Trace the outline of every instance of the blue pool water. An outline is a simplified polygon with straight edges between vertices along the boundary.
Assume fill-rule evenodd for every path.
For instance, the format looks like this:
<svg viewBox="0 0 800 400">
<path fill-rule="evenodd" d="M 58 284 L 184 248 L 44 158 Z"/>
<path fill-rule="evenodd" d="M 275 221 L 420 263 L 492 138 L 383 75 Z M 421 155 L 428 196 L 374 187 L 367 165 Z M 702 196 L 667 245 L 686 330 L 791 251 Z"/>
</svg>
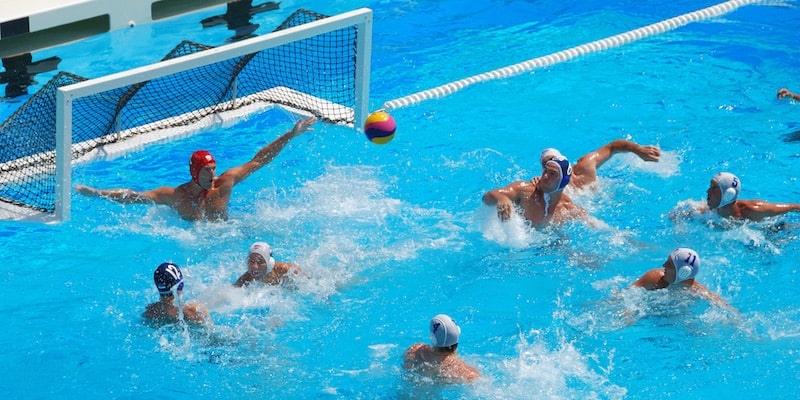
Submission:
<svg viewBox="0 0 800 400">
<path fill-rule="evenodd" d="M 58 225 L 1 222 L 2 295 L 0 344 L 6 366 L 0 385 L 7 398 L 309 398 L 336 399 L 447 398 L 481 399 L 798 398 L 800 371 L 800 315 L 795 306 L 800 281 L 796 259 L 800 216 L 791 214 L 761 223 L 722 225 L 701 219 L 672 222 L 668 212 L 704 199 L 710 177 L 726 169 L 743 181 L 742 198 L 792 202 L 800 200 L 797 172 L 800 154 L 800 103 L 775 100 L 779 87 L 800 91 L 800 60 L 796 40 L 800 19 L 797 1 L 748 6 L 729 14 L 519 76 L 475 85 L 447 97 L 393 110 L 399 131 L 391 143 L 378 147 L 350 128 L 321 125 L 294 140 L 275 161 L 236 187 L 227 223 L 186 223 L 168 209 L 73 196 L 72 220 Z M 256 16 L 263 35 L 300 7 L 331 15 L 365 6 L 375 10 L 371 108 L 415 92 L 626 31 L 715 4 L 711 1 L 466 1 L 428 1 L 281 2 L 281 10 Z M 557 147 L 572 160 L 618 137 L 661 147 L 662 162 L 647 165 L 630 155 L 618 155 L 600 169 L 599 189 L 569 192 L 598 222 L 530 231 L 517 219 L 501 225 L 480 199 L 487 190 L 539 174 L 538 155 L 544 147 Z M 296 117 L 275 109 L 218 130 L 159 145 L 112 160 L 76 165 L 74 183 L 144 190 L 187 180 L 186 159 L 193 150 L 205 147 L 216 155 L 220 171 L 247 161 L 261 147 L 292 126 Z M 198 20 L 224 11 L 219 8 L 34 53 L 34 58 L 63 57 L 58 69 L 92 77 L 156 61 L 183 38 L 218 46 L 232 35 L 222 27 L 202 31 Z M 400 367 L 404 349 L 428 338 L 427 321 L 438 312 L 450 314 L 463 328 L 458 354 L 484 374 L 475 384 L 440 387 L 404 375 Z M 187 276 L 184 298 L 207 303 L 216 326 L 209 330 L 186 330 L 179 326 L 154 329 L 141 323 L 141 311 L 158 296 L 152 282 L 152 269 L 167 259 L 180 264 Z M 644 293 L 626 287 L 680 245 L 695 248 L 703 258 L 699 280 L 739 310 L 733 313 L 665 291 Z M 236 291 L 229 286 L 245 269 L 246 248 L 257 239 L 270 242 L 279 261 L 295 261 L 312 277 L 293 291 L 258 286 Z M 8 115 L 24 98 L 0 102 L 0 115 Z"/>
</svg>

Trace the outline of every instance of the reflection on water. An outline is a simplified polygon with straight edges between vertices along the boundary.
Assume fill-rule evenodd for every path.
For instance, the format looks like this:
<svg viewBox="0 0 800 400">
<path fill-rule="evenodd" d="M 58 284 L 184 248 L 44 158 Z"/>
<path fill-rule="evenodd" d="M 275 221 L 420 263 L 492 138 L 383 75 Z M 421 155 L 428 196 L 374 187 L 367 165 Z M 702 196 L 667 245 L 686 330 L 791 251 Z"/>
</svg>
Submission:
<svg viewBox="0 0 800 400">
<path fill-rule="evenodd" d="M 227 3 L 226 12 L 223 14 L 210 17 L 204 19 L 200 22 L 204 28 L 208 28 L 221 25 L 226 25 L 228 29 L 235 32 L 234 36 L 226 40 L 228 42 L 233 42 L 257 36 L 253 33 L 261 26 L 259 24 L 251 22 L 253 16 L 259 13 L 279 9 L 279 3 L 270 1 L 256 6 L 252 6 L 253 0 L 242 0 Z"/>
<path fill-rule="evenodd" d="M 0 75 L 0 84 L 6 84 L 5 93 L 5 98 L 13 98 L 28 94 L 28 87 L 37 83 L 34 79 L 37 74 L 56 70 L 61 60 L 58 56 L 49 57 L 41 60 L 33 61 L 31 52 L 4 58 L 2 58 L 2 64 L 5 70 Z"/>
</svg>

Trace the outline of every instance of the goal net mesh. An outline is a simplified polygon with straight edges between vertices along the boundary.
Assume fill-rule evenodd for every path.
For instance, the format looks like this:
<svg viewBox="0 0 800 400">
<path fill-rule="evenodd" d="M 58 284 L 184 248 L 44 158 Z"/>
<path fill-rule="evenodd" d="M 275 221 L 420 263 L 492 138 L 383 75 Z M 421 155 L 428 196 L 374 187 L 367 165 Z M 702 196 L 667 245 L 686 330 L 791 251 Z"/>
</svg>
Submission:
<svg viewBox="0 0 800 400">
<path fill-rule="evenodd" d="M 109 144 L 125 141 L 155 131 L 193 124 L 208 116 L 260 102 L 279 105 L 311 114 L 328 123 L 354 125 L 357 26 L 353 25 L 245 55 L 76 99 L 72 104 L 72 161 Z M 37 212 L 51 213 L 55 212 L 56 162 L 56 88 L 87 80 L 82 77 L 61 71 L 4 122 L 0 127 L 0 206 L 22 207 Z M 275 32 L 328 17 L 306 10 L 298 10 L 277 28 Z M 213 48 L 198 43 L 183 41 L 167 54 L 162 61 L 178 58 Z"/>
</svg>

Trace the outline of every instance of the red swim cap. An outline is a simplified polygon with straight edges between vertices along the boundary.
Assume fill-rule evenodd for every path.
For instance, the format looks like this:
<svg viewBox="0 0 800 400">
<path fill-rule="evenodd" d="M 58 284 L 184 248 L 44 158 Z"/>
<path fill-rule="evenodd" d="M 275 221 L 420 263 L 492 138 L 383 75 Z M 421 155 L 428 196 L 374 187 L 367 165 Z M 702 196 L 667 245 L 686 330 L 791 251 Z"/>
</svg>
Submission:
<svg viewBox="0 0 800 400">
<path fill-rule="evenodd" d="M 190 162 L 190 173 L 193 181 L 197 182 L 199 173 L 202 168 L 209 164 L 216 163 L 214 158 L 208 151 L 204 150 L 198 150 L 191 155 Z"/>
</svg>

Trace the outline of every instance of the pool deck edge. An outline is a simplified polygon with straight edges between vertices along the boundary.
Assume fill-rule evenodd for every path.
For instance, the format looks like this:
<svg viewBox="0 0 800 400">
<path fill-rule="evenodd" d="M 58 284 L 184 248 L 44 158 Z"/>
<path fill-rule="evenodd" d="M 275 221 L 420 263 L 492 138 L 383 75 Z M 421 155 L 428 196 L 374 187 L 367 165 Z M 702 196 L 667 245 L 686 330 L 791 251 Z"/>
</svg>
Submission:
<svg viewBox="0 0 800 400">
<path fill-rule="evenodd" d="M 48 47 L 110 31 L 147 23 L 201 9 L 226 4 L 228 0 L 197 0 L 189 2 L 178 0 L 35 0 L 24 2 L 16 0 L 0 0 L 0 56 L 4 57 Z"/>
</svg>

